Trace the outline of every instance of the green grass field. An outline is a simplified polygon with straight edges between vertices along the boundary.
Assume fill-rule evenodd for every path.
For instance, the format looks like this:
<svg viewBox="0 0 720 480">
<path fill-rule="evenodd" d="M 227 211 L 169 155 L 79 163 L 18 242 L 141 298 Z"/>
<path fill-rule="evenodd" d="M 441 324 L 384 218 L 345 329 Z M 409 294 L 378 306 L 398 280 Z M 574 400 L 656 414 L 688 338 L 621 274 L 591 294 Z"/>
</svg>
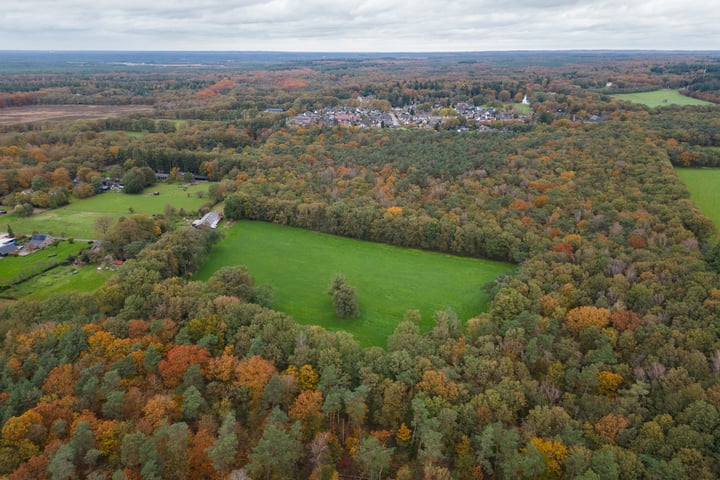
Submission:
<svg viewBox="0 0 720 480">
<path fill-rule="evenodd" d="M 363 346 L 374 345 L 385 346 L 387 338 L 402 319 L 405 310 L 418 309 L 422 315 L 422 328 L 427 329 L 433 325 L 433 312 L 451 307 L 463 321 L 485 310 L 489 299 L 482 287 L 499 276 L 512 271 L 514 266 L 508 264 L 402 248 L 344 238 L 293 228 L 259 222 L 241 221 L 226 230 L 226 237 L 218 244 L 194 279 L 205 280 L 221 267 L 227 265 L 245 265 L 258 284 L 270 284 L 273 288 L 275 301 L 273 307 L 292 316 L 300 323 L 319 325 L 330 330 L 344 330 L 350 332 Z M 334 276 L 339 271 L 357 291 L 361 317 L 356 319 L 342 320 L 336 317 L 327 291 Z"/>
<path fill-rule="evenodd" d="M 27 272 L 35 268 L 39 265 L 48 265 L 51 263 L 63 262 L 69 255 L 75 255 L 84 248 L 88 247 L 88 243 L 78 242 L 71 243 L 67 242 L 61 242 L 56 246 L 50 246 L 44 249 L 25 256 L 11 256 L 0 258 L 0 285 L 6 284 L 6 282 L 19 275 Z"/>
<path fill-rule="evenodd" d="M 640 103 L 652 108 L 660 106 L 673 105 L 714 105 L 713 103 L 705 101 L 682 95 L 677 90 L 663 89 L 649 92 L 626 94 L 620 94 L 612 95 L 612 97 L 622 100 L 629 101 L 635 103 Z"/>
<path fill-rule="evenodd" d="M 91 265 L 85 267 L 59 266 L 45 273 L 4 291 L 3 296 L 9 297 L 42 300 L 54 294 L 69 292 L 92 292 L 105 282 L 114 272 L 107 270 L 98 271 L 96 266 Z"/>
<path fill-rule="evenodd" d="M 510 105 L 512 106 L 511 107 L 521 114 L 530 114 L 532 111 L 532 107 L 529 105 L 521 103 L 514 103 Z"/>
<path fill-rule="evenodd" d="M 189 187 L 184 191 L 179 184 L 159 184 L 149 188 L 141 195 L 130 195 L 112 192 L 103 193 L 84 200 L 73 199 L 70 204 L 59 209 L 49 210 L 30 217 L 21 217 L 11 214 L 0 217 L 0 231 L 6 231 L 8 223 L 16 234 L 30 234 L 34 232 L 48 234 L 55 236 L 89 239 L 94 237 L 93 229 L 95 222 L 100 216 L 109 215 L 115 218 L 129 214 L 131 208 L 136 213 L 149 215 L 163 213 L 165 206 L 169 204 L 178 209 L 183 208 L 189 211 L 196 211 L 200 206 L 208 201 L 207 195 L 200 199 L 195 192 L 207 193 L 208 183 L 203 182 Z M 151 194 L 155 191 L 161 192 L 157 197 Z"/>
<path fill-rule="evenodd" d="M 675 170 L 680 178 L 684 182 L 691 194 L 691 198 L 707 217 L 711 219 L 720 230 L 720 187 L 720 168 L 676 168 Z"/>
</svg>

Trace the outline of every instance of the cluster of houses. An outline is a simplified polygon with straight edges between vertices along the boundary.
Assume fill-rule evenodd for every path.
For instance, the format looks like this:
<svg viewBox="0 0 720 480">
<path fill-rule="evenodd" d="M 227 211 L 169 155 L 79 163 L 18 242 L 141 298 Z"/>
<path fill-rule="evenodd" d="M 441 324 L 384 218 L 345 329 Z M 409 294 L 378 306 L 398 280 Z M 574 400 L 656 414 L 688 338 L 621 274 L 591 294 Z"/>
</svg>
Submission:
<svg viewBox="0 0 720 480">
<path fill-rule="evenodd" d="M 398 119 L 394 112 L 386 112 L 374 109 L 368 109 L 345 106 L 340 106 L 321 110 L 309 111 L 293 117 L 292 123 L 299 126 L 317 125 L 340 126 L 383 127 L 398 127 L 400 124 Z"/>
<path fill-rule="evenodd" d="M 493 107 L 474 106 L 466 103 L 459 103 L 452 107 L 443 108 L 439 106 L 428 112 L 416 111 L 414 106 L 407 106 L 385 111 L 360 107 L 342 106 L 304 112 L 292 118 L 291 123 L 298 126 L 320 125 L 333 126 L 355 126 L 369 128 L 434 128 L 445 123 L 454 118 L 462 117 L 465 121 L 475 121 L 481 129 L 484 124 L 499 121 L 504 122 L 525 121 L 530 115 L 511 111 L 498 110 Z"/>
<path fill-rule="evenodd" d="M 37 234 L 33 234 L 31 238 L 22 245 L 18 245 L 15 237 L 10 235 L 4 234 L 6 235 L 0 235 L 0 257 L 4 257 L 13 254 L 25 255 L 44 248 L 52 244 L 55 239 L 49 235 Z"/>
</svg>

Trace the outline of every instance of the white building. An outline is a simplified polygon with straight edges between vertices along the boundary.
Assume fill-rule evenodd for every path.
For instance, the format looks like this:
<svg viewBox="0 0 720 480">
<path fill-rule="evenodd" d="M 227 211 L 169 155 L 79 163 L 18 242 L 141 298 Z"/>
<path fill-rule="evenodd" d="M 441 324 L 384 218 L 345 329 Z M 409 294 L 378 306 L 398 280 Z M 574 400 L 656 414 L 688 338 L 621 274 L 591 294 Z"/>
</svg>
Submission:
<svg viewBox="0 0 720 480">
<path fill-rule="evenodd" d="M 192 226 L 197 227 L 202 225 L 206 225 L 213 229 L 217 228 L 218 225 L 222 219 L 222 216 L 217 212 L 210 212 L 206 214 L 200 219 L 196 220 L 192 222 Z"/>
</svg>

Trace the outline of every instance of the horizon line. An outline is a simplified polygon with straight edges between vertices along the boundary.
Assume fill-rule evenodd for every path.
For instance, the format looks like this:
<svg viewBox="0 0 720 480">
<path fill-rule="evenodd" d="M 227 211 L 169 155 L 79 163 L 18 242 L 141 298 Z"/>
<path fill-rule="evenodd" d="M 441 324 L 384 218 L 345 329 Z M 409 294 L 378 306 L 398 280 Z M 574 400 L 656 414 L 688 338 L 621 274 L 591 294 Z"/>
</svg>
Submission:
<svg viewBox="0 0 720 480">
<path fill-rule="evenodd" d="M 592 53 L 596 52 L 639 53 L 720 53 L 720 49 L 656 49 L 610 48 L 584 48 L 580 49 L 507 49 L 485 50 L 370 50 L 363 51 L 343 50 L 236 50 L 224 49 L 216 50 L 210 49 L 206 50 L 162 49 L 158 50 L 114 49 L 0 49 L 0 53 L 130 53 L 240 53 L 263 54 L 467 54 L 490 53 Z"/>
</svg>

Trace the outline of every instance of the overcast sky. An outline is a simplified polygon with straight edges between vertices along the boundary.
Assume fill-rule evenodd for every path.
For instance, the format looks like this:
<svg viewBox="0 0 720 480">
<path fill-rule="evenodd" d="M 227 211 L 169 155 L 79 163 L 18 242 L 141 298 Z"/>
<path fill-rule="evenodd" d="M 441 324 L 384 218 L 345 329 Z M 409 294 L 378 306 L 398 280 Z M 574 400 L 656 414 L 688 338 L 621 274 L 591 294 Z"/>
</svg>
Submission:
<svg viewBox="0 0 720 480">
<path fill-rule="evenodd" d="M 720 0 L 690 1 L 668 0 L 266 0 L 3 0 L 0 4 L 0 50 L 211 50 L 326 51 L 369 52 L 376 51 L 451 51 L 596 49 L 720 50 Z"/>
</svg>

